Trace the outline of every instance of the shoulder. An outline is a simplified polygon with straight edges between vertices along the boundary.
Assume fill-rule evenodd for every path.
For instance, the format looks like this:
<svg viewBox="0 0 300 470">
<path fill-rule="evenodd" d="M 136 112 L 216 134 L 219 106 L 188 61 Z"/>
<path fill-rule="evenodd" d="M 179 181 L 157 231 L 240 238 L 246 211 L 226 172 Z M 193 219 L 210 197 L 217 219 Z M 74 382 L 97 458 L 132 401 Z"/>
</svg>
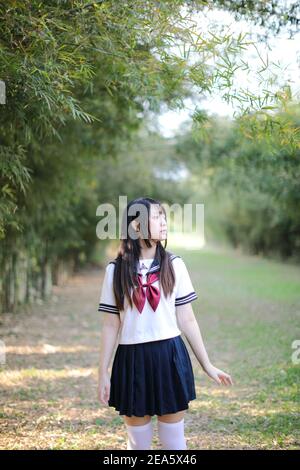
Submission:
<svg viewBox="0 0 300 470">
<path fill-rule="evenodd" d="M 174 262 L 174 260 L 182 258 L 180 256 L 175 253 L 168 251 L 166 251 L 167 255 L 172 262 Z"/>
<path fill-rule="evenodd" d="M 182 277 L 186 270 L 187 269 L 185 263 L 183 259 L 180 255 L 174 254 L 172 252 L 171 259 L 171 260 L 175 274 L 175 276 L 177 280 Z"/>
<path fill-rule="evenodd" d="M 110 269 L 114 268 L 116 264 L 116 260 L 111 260 L 113 261 L 109 261 L 106 266 L 106 270 L 107 268 Z"/>
<path fill-rule="evenodd" d="M 115 267 L 116 263 L 115 260 L 112 260 L 107 263 L 105 267 L 105 271 L 109 274 L 113 274 Z"/>
<path fill-rule="evenodd" d="M 178 268 L 184 264 L 184 262 L 181 256 L 178 255 L 173 253 L 170 253 L 170 260 L 171 260 L 174 267 L 177 268 Z"/>
<path fill-rule="evenodd" d="M 180 277 L 185 276 L 188 274 L 188 269 L 186 264 L 184 260 L 181 256 L 177 255 L 174 255 L 172 258 L 172 262 L 176 277 Z"/>
</svg>

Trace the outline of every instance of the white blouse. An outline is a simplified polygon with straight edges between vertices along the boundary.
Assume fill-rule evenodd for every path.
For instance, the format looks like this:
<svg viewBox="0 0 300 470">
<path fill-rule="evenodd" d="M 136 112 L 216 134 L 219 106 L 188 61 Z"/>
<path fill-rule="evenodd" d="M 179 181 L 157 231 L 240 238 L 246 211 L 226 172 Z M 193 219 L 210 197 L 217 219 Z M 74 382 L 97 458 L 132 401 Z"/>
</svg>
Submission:
<svg viewBox="0 0 300 470">
<path fill-rule="evenodd" d="M 197 299 L 198 297 L 195 291 L 185 264 L 182 258 L 177 255 L 171 255 L 171 258 L 175 273 L 175 285 L 172 294 L 166 298 L 162 289 L 160 289 L 160 301 L 155 311 L 151 307 L 147 299 L 141 314 L 133 302 L 133 308 L 131 308 L 126 297 L 124 297 L 124 309 L 120 310 L 116 307 L 116 303 L 113 288 L 113 277 L 115 266 L 115 261 L 109 262 L 106 267 L 101 292 L 98 310 L 106 313 L 119 315 L 121 322 L 119 337 L 119 344 L 134 344 L 160 340 L 174 337 L 180 335 L 181 331 L 178 327 L 176 315 L 176 306 L 185 304 Z M 138 272 L 142 273 L 142 278 L 143 284 L 147 279 L 146 274 L 151 269 L 155 271 L 154 259 L 139 259 Z M 159 279 L 153 282 L 153 286 L 160 287 Z"/>
</svg>

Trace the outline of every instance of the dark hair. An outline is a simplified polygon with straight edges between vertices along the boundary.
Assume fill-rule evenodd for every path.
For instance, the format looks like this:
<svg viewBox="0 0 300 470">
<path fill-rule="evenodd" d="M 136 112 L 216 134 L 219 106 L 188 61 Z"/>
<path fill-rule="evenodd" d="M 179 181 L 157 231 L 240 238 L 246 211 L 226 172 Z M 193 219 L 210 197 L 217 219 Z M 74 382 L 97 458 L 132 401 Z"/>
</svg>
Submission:
<svg viewBox="0 0 300 470">
<path fill-rule="evenodd" d="M 113 285 L 117 308 L 120 310 L 124 310 L 124 296 L 126 296 L 131 307 L 134 306 L 130 295 L 131 289 L 136 287 L 136 283 L 134 277 L 134 272 L 136 264 L 139 260 L 141 252 L 141 248 L 139 240 L 131 237 L 129 227 L 132 221 L 138 217 L 141 211 L 130 209 L 135 204 L 145 206 L 148 219 L 147 221 L 148 233 L 144 233 L 144 227 L 140 227 L 146 246 L 151 247 L 150 241 L 151 237 L 149 220 L 151 204 L 156 204 L 161 208 L 166 216 L 166 212 L 160 201 L 146 197 L 140 197 L 129 202 L 123 213 L 122 226 L 122 236 L 117 256 L 115 260 L 115 265 Z M 157 243 L 155 255 L 160 264 L 160 271 L 159 282 L 163 289 L 165 297 L 172 293 L 175 283 L 175 275 L 173 265 L 170 257 L 173 253 L 166 251 L 167 241 L 166 239 L 164 248 L 159 240 Z"/>
</svg>

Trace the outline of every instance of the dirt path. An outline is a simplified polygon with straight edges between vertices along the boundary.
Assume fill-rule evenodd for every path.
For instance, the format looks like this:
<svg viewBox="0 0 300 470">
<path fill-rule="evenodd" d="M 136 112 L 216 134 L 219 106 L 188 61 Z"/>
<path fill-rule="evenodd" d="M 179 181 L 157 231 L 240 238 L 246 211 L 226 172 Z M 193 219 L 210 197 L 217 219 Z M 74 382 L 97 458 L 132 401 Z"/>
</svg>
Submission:
<svg viewBox="0 0 300 470">
<path fill-rule="evenodd" d="M 6 314 L 1 317 L 1 337 L 6 345 L 6 365 L 2 366 L 1 381 L 1 449 L 59 449 L 66 448 L 70 449 L 87 448 L 106 449 L 108 443 L 115 447 L 124 446 L 124 437 L 120 426 L 121 422 L 110 410 L 102 408 L 97 401 L 96 389 L 98 350 L 100 335 L 100 325 L 97 304 L 102 276 L 100 270 L 84 271 L 73 277 L 62 287 L 55 287 L 52 299 L 43 305 L 31 307 L 30 311 L 15 315 Z M 120 431 L 116 436 L 115 429 Z"/>
</svg>

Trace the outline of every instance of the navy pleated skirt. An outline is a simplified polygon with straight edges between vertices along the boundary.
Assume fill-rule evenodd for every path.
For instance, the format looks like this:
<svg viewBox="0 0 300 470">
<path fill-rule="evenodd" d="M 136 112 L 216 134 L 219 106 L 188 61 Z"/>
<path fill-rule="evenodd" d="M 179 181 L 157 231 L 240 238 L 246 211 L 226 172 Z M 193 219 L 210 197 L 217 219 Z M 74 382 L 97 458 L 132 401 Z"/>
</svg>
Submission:
<svg viewBox="0 0 300 470">
<path fill-rule="evenodd" d="M 189 354 L 181 335 L 168 339 L 135 344 L 118 344 L 114 358 L 112 368 L 110 389 L 109 406 L 113 407 L 122 415 L 130 416 L 161 415 L 188 409 L 190 401 L 196 398 L 194 375 Z"/>
</svg>

